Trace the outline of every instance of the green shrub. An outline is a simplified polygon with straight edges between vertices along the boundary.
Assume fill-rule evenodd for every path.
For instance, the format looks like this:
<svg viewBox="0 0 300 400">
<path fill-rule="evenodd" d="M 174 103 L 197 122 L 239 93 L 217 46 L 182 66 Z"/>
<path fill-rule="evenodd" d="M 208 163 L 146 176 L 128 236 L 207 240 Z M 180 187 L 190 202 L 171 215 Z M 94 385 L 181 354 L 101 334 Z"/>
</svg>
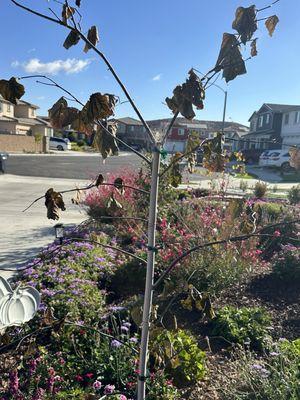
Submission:
<svg viewBox="0 0 300 400">
<path fill-rule="evenodd" d="M 282 251 L 274 256 L 272 263 L 273 272 L 279 277 L 285 281 L 296 282 L 300 280 L 300 247 L 297 247 L 289 245 L 282 246 Z"/>
<path fill-rule="evenodd" d="M 86 144 L 84 140 L 78 140 L 77 143 L 78 146 L 81 147 L 85 146 L 85 144 Z"/>
<path fill-rule="evenodd" d="M 244 307 L 240 308 L 236 308 L 229 306 L 219 310 L 216 317 L 212 323 L 212 333 L 213 335 L 222 337 L 228 341 L 242 345 L 249 344 L 252 348 L 260 350 L 265 346 L 265 343 L 268 338 L 268 328 L 270 325 L 271 320 L 267 313 L 262 308 L 248 308 Z"/>
<path fill-rule="evenodd" d="M 257 359 L 253 354 L 246 352 L 245 353 L 239 352 L 235 367 L 235 378 L 229 386 L 224 385 L 226 393 L 224 393 L 224 400 L 300 400 L 300 339 L 293 342 L 282 340 L 278 343 L 274 344 L 274 348 L 262 359 Z"/>
<path fill-rule="evenodd" d="M 290 204 L 295 205 L 299 203 L 300 203 L 300 184 L 296 185 L 298 186 L 293 186 L 288 192 L 288 199 L 290 203 Z"/>
<path fill-rule="evenodd" d="M 263 223 L 268 223 L 276 221 L 284 212 L 284 207 L 280 204 L 272 202 L 260 202 L 255 204 L 254 209 L 256 212 L 259 207 L 259 212 L 261 216 L 262 222 Z"/>
<path fill-rule="evenodd" d="M 151 354 L 156 365 L 164 368 L 166 374 L 173 379 L 176 386 L 181 387 L 195 383 L 204 377 L 206 372 L 205 361 L 206 355 L 198 346 L 196 339 L 189 332 L 182 330 L 175 331 L 173 332 L 165 330 L 157 336 L 151 348 Z"/>
<path fill-rule="evenodd" d="M 263 198 L 265 195 L 267 191 L 267 184 L 259 181 L 259 182 L 256 183 L 254 187 L 254 196 L 259 199 Z"/>
<path fill-rule="evenodd" d="M 122 265 L 117 268 L 113 274 L 110 279 L 109 289 L 114 292 L 117 297 L 123 297 L 136 295 L 144 292 L 146 272 L 146 266 L 137 260 L 134 259 Z"/>
</svg>

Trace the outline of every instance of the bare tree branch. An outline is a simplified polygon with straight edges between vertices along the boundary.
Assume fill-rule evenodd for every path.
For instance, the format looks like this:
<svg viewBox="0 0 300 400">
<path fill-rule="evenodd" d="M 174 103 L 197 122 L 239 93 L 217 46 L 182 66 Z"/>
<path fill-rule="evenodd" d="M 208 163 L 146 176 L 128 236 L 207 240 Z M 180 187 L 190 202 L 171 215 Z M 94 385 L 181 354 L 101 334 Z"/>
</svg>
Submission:
<svg viewBox="0 0 300 400">
<path fill-rule="evenodd" d="M 72 31 L 76 32 L 85 43 L 89 45 L 90 48 L 94 50 L 105 63 L 124 93 L 137 115 L 144 126 L 153 145 L 157 144 L 156 143 L 154 136 L 149 126 L 145 120 L 142 115 L 128 91 L 121 79 L 119 77 L 109 61 L 104 54 L 99 50 L 98 50 L 96 46 L 90 42 L 86 36 L 79 30 L 75 27 L 73 27 L 64 22 L 60 21 L 27 7 L 15 0 L 11 0 L 17 7 L 21 8 L 30 13 L 62 26 Z"/>
</svg>

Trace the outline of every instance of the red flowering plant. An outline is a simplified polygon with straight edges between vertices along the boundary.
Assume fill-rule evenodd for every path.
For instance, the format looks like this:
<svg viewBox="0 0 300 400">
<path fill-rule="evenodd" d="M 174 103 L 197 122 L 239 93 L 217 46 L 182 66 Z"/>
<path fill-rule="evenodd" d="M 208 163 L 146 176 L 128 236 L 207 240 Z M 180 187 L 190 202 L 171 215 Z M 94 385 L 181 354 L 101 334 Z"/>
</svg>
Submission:
<svg viewBox="0 0 300 400">
<path fill-rule="evenodd" d="M 135 216 L 140 213 L 136 206 L 136 192 L 133 188 L 137 188 L 138 173 L 129 168 L 123 168 L 122 170 L 111 173 L 107 173 L 103 180 L 110 185 L 101 184 L 97 187 L 93 188 L 86 193 L 83 203 L 87 208 L 87 212 L 93 219 L 103 221 L 107 223 L 114 221 L 109 218 L 116 216 L 121 216 L 125 215 L 126 217 Z M 124 188 L 114 184 L 119 177 L 124 183 Z M 104 217 L 111 217 L 105 219 Z"/>
</svg>

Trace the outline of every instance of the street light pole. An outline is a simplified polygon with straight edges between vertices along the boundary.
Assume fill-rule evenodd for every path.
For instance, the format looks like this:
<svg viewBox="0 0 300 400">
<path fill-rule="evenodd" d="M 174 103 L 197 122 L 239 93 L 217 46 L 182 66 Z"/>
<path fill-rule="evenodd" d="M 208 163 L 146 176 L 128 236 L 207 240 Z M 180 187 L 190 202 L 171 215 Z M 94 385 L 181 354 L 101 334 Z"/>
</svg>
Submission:
<svg viewBox="0 0 300 400">
<path fill-rule="evenodd" d="M 225 122 L 226 115 L 227 101 L 227 93 L 229 92 L 225 91 L 224 92 L 225 96 L 224 101 L 223 116 L 222 125 L 222 136 L 224 136 Z M 219 85 L 218 87 L 220 88 Z"/>
</svg>

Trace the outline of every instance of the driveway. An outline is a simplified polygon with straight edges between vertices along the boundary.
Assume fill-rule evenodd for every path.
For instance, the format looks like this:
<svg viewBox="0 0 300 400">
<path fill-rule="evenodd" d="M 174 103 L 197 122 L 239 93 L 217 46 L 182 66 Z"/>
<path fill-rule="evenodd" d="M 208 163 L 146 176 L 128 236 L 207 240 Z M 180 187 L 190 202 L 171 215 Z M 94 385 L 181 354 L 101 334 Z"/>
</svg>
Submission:
<svg viewBox="0 0 300 400">
<path fill-rule="evenodd" d="M 54 226 L 57 222 L 46 219 L 46 208 L 42 200 L 33 205 L 26 213 L 22 212 L 34 199 L 44 194 L 47 189 L 51 187 L 60 190 L 74 188 L 76 184 L 84 185 L 86 181 L 62 179 L 42 178 L 36 178 L 8 175 L 0 175 L 0 224 L 1 228 L 0 235 L 0 261 L 1 275 L 7 277 L 11 276 L 12 272 L 4 271 L 8 268 L 18 269 L 24 263 L 31 258 L 36 256 L 41 248 L 54 240 Z M 71 203 L 72 194 L 66 194 L 64 198 L 68 209 L 60 215 L 62 215 L 60 222 L 68 226 L 71 226 L 79 223 L 86 219 L 86 215 L 84 211 Z"/>
</svg>

